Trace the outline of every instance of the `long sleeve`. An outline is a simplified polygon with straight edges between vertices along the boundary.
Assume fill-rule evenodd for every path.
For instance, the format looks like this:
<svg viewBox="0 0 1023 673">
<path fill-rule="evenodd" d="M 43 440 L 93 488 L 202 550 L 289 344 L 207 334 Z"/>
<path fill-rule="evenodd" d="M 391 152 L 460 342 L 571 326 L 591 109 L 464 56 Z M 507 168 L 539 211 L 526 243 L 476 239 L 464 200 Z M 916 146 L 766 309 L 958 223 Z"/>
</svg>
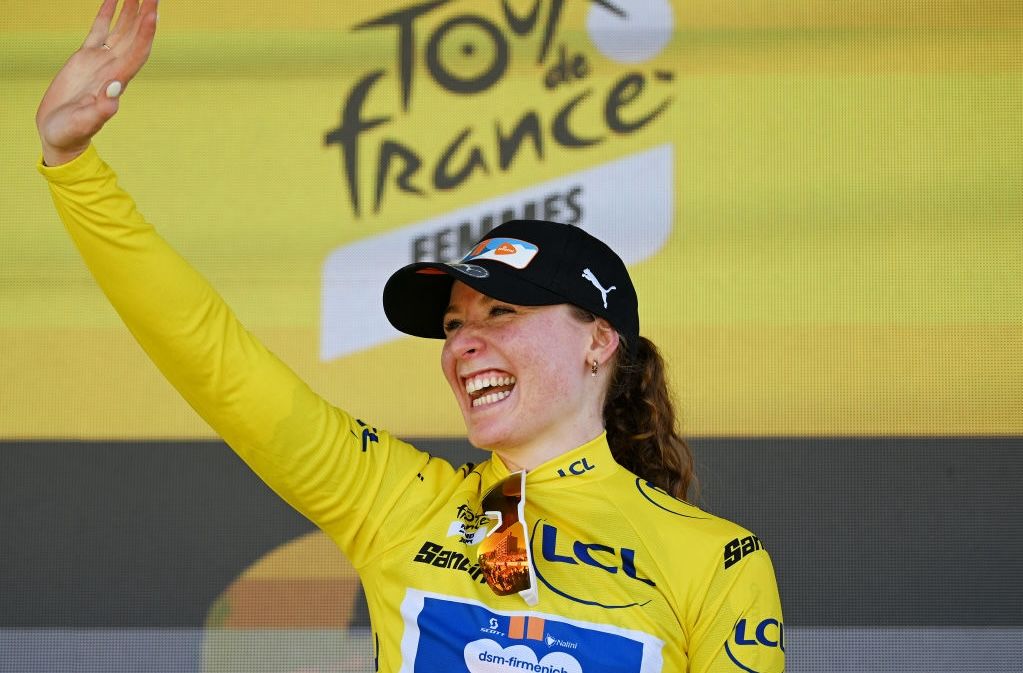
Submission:
<svg viewBox="0 0 1023 673">
<path fill-rule="evenodd" d="M 403 497 L 404 487 L 429 460 L 425 454 L 357 420 L 323 400 L 240 324 L 231 310 L 207 281 L 166 243 L 139 212 L 132 198 L 118 186 L 116 176 L 91 146 L 81 157 L 59 167 L 38 166 L 47 179 L 58 213 L 93 276 L 139 344 L 180 394 L 279 495 L 335 538 L 345 551 L 353 552 L 353 538 L 359 534 L 371 535 L 375 527 L 365 522 L 395 507 Z"/>
</svg>

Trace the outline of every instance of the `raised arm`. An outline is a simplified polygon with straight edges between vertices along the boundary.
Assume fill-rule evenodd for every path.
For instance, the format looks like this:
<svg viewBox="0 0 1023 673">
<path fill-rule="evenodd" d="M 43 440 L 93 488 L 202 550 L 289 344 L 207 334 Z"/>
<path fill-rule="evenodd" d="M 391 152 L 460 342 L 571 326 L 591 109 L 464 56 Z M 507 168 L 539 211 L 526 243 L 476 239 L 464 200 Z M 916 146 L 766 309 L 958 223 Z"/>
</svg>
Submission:
<svg viewBox="0 0 1023 673">
<path fill-rule="evenodd" d="M 101 160 L 90 140 L 117 111 L 117 95 L 146 62 L 155 34 L 156 0 L 128 0 L 113 30 L 109 30 L 117 0 L 105 0 L 84 44 L 66 63 L 45 94 L 37 115 L 45 162 L 39 169 L 49 182 L 56 209 L 92 275 L 137 341 L 171 384 L 220 436 L 282 497 L 333 536 L 357 563 L 365 559 L 376 527 L 373 519 L 394 508 L 429 459 L 408 445 L 359 422 L 320 397 L 247 331 L 208 281 L 172 249 L 139 212 L 133 199 L 118 186 L 115 172 Z"/>
<path fill-rule="evenodd" d="M 88 147 L 92 138 L 118 110 L 120 94 L 148 60 L 155 35 L 157 22 L 157 0 L 126 0 L 115 24 L 113 24 L 117 0 L 104 0 L 102 5 L 83 44 L 64 65 L 52 82 L 43 97 L 36 114 L 36 122 L 42 145 L 44 163 L 50 167 L 64 164 L 82 154 Z"/>
</svg>

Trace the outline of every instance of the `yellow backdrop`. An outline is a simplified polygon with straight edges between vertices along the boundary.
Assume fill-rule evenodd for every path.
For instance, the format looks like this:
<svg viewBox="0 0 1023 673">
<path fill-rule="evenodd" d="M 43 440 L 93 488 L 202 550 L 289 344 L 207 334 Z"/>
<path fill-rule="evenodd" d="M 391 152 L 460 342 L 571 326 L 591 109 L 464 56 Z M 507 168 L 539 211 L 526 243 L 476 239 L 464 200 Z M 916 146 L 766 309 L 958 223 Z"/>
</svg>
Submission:
<svg viewBox="0 0 1023 673">
<path fill-rule="evenodd" d="M 1023 6 L 1016 2 L 775 2 L 628 0 L 622 17 L 593 2 L 569 2 L 555 18 L 549 1 L 498 2 L 451 1 L 412 17 L 416 2 L 288 4 L 184 0 L 164 3 L 152 60 L 124 94 L 121 111 L 96 142 L 151 221 L 217 286 L 249 327 L 329 400 L 405 436 L 459 435 L 462 425 L 439 371 L 439 344 L 385 334 L 379 328 L 378 277 L 418 254 L 457 254 L 458 225 L 531 208 L 591 226 L 625 246 L 641 299 L 642 331 L 666 351 L 689 435 L 954 435 L 1023 433 L 1023 59 Z M 205 437 L 211 434 L 146 361 L 88 276 L 53 212 L 43 180 L 35 172 L 34 108 L 50 77 L 84 35 L 98 2 L 6 3 L 0 25 L 3 88 L 0 232 L 0 437 Z M 345 106 L 365 125 L 343 151 Z M 508 140 L 519 123 L 526 139 L 513 150 Z"/>
</svg>

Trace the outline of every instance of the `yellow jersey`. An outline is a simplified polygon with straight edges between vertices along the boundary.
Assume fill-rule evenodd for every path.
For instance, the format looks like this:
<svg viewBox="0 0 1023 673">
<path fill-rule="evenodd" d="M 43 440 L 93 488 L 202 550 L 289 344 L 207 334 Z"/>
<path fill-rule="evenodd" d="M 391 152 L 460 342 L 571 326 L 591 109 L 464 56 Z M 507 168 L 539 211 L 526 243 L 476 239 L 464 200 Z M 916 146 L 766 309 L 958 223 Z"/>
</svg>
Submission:
<svg viewBox="0 0 1023 673">
<path fill-rule="evenodd" d="M 736 672 L 775 673 L 784 669 L 784 628 L 773 566 L 760 540 L 747 530 L 674 498 L 616 464 L 603 434 L 527 473 L 524 510 L 540 602 L 530 607 L 517 595 L 496 596 L 486 584 L 475 553 L 489 523 L 481 509 L 481 496 L 510 473 L 497 455 L 480 465 L 456 468 L 327 403 L 249 333 L 205 279 L 169 247 L 116 183 L 116 176 L 92 148 L 62 167 L 38 166 L 49 182 L 57 210 L 90 270 L 136 339 L 175 388 L 271 488 L 334 539 L 361 575 L 373 628 L 378 670 L 424 673 L 483 672 L 583 673 Z"/>
</svg>

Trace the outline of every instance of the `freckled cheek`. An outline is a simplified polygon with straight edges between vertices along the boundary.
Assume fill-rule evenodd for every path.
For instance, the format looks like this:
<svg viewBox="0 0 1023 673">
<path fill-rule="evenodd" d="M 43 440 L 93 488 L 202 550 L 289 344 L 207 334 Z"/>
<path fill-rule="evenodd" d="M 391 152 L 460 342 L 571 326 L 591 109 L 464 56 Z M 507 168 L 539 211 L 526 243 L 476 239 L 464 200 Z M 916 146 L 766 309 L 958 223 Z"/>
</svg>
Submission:
<svg viewBox="0 0 1023 673">
<path fill-rule="evenodd" d="M 561 371 L 555 370 L 551 370 L 548 376 L 547 383 L 548 396 L 554 404 L 568 400 L 574 397 L 574 392 L 569 382 Z"/>
<path fill-rule="evenodd" d="M 566 372 L 564 358 L 550 351 L 550 345 L 538 344 L 536 348 L 518 350 L 512 356 L 513 362 L 517 363 L 517 373 L 520 383 L 526 384 L 522 388 L 528 391 L 530 403 L 540 409 L 556 406 L 574 393 Z"/>
<path fill-rule="evenodd" d="M 442 374 L 452 388 L 455 389 L 459 384 L 455 375 L 455 364 L 453 356 L 450 353 L 446 344 L 441 354 L 440 363 Z"/>
</svg>

